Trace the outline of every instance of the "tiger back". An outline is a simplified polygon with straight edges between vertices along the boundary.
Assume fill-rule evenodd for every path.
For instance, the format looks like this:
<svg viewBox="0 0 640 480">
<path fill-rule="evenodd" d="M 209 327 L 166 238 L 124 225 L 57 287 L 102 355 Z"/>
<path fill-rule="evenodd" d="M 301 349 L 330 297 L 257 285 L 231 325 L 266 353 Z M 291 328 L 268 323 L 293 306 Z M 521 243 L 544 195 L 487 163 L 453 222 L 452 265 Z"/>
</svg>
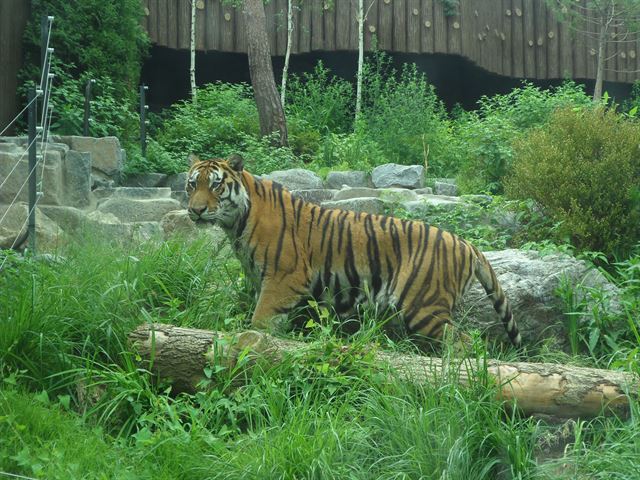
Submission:
<svg viewBox="0 0 640 480">
<path fill-rule="evenodd" d="M 390 307 L 397 311 L 409 332 L 435 339 L 442 338 L 446 326 L 452 326 L 452 311 L 475 277 L 480 281 L 500 318 L 512 343 L 519 347 L 521 338 L 509 304 L 492 268 L 482 253 L 469 243 L 451 233 L 418 221 L 403 220 L 388 216 L 325 208 L 295 197 L 278 183 L 255 177 L 245 170 L 241 156 L 233 155 L 227 159 L 195 160 L 187 176 L 188 212 L 192 221 L 216 223 L 225 230 L 244 269 L 256 288 L 257 302 L 251 321 L 254 328 L 269 329 L 275 318 L 287 314 L 311 298 L 328 300 L 338 314 L 348 314 L 359 304 L 369 300 L 384 308 Z"/>
</svg>

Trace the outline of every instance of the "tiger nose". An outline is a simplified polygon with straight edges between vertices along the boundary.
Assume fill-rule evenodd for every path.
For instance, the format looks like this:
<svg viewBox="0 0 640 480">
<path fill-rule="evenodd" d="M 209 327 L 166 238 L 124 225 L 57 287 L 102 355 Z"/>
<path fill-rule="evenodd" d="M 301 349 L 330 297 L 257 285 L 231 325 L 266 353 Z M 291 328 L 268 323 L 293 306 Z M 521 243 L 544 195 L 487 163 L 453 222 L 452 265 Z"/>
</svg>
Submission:
<svg viewBox="0 0 640 480">
<path fill-rule="evenodd" d="M 205 212 L 206 208 L 206 206 L 202 207 L 191 207 L 189 208 L 190 212 L 196 215 L 200 216 Z"/>
</svg>

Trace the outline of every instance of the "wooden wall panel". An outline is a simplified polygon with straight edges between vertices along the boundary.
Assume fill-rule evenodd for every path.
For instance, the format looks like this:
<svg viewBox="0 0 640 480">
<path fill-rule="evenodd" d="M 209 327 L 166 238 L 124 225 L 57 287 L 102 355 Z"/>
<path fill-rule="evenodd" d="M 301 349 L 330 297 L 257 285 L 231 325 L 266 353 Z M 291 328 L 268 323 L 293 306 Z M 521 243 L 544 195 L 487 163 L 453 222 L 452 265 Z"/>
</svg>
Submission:
<svg viewBox="0 0 640 480">
<path fill-rule="evenodd" d="M 407 19 L 406 0 L 392 0 L 393 10 L 393 50 L 399 52 L 407 52 Z"/>
<path fill-rule="evenodd" d="M 334 8 L 336 12 L 336 44 L 335 46 L 336 50 L 349 50 L 350 45 L 349 41 L 351 25 L 351 15 L 350 0 L 343 0 L 335 2 Z M 357 25 L 355 27 L 357 31 Z"/>
<path fill-rule="evenodd" d="M 379 50 L 399 52 L 459 54 L 491 72 L 519 78 L 595 78 L 597 43 L 574 34 L 566 24 L 559 21 L 543 0 L 461 0 L 457 14 L 446 16 L 442 0 L 364 0 L 365 9 L 369 9 L 365 24 L 365 49 L 370 51 L 376 43 Z M 357 0 L 310 0 L 295 6 L 292 53 L 303 53 L 311 51 L 358 51 Z M 202 6 L 198 8 L 196 42 L 198 50 L 212 51 L 246 52 L 246 43 L 242 10 L 221 4 L 221 0 L 195 0 Z M 154 44 L 171 48 L 188 49 L 190 37 L 190 0 L 142 0 L 146 15 L 141 20 Z M 636 70 L 640 68 L 640 40 L 618 45 L 608 44 L 607 56 L 611 58 L 604 78 L 609 81 L 632 82 L 640 77 Z M 287 42 L 287 0 L 272 0 L 264 5 L 270 46 L 273 55 L 284 55 Z"/>
<path fill-rule="evenodd" d="M 421 0 L 422 19 L 421 30 L 422 30 L 421 41 L 421 52 L 426 53 L 432 53 L 435 51 L 434 38 L 434 19 L 433 4 L 434 0 Z"/>
<path fill-rule="evenodd" d="M 378 12 L 379 16 L 378 31 L 378 49 L 389 51 L 393 50 L 393 9 L 391 0 L 380 0 L 379 8 Z"/>
</svg>

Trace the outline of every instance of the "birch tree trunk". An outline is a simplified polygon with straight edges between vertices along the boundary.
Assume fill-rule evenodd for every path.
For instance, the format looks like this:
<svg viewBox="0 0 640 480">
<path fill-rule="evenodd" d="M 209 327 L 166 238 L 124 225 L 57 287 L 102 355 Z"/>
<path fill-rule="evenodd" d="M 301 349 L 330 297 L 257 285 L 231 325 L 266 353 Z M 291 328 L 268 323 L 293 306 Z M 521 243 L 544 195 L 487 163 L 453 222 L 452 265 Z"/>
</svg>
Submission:
<svg viewBox="0 0 640 480">
<path fill-rule="evenodd" d="M 247 50 L 250 75 L 259 116 L 261 135 L 268 135 L 274 132 L 279 132 L 279 144 L 283 146 L 288 144 L 286 121 L 282 105 L 277 90 L 274 77 L 268 38 L 266 28 L 266 18 L 262 0 L 245 0 L 243 13 L 245 20 L 245 27 L 247 42 Z"/>
<path fill-rule="evenodd" d="M 498 398 L 509 404 L 514 404 L 526 414 L 544 414 L 564 418 L 598 416 L 601 412 L 625 416 L 629 415 L 629 394 L 637 397 L 640 381 L 635 375 L 621 372 L 543 363 L 503 362 L 488 359 L 486 364 L 476 359 L 454 361 L 437 358 L 377 351 L 374 362 L 390 377 L 418 384 L 430 383 L 452 372 L 451 377 L 464 385 L 475 381 L 479 373 L 485 373 L 498 384 Z M 205 378 L 204 369 L 215 365 L 231 368 L 235 367 L 241 353 L 249 360 L 248 367 L 259 361 L 271 365 L 281 362 L 291 353 L 313 352 L 313 346 L 302 342 L 280 339 L 261 332 L 247 331 L 234 334 L 183 328 L 162 324 L 143 324 L 130 334 L 129 341 L 151 370 L 162 378 L 172 381 L 176 391 L 194 391 L 198 382 Z"/>
<path fill-rule="evenodd" d="M 293 28 L 294 30 L 293 19 L 292 0 L 288 0 L 287 23 L 287 44 L 284 63 L 281 86 L 281 101 L 282 107 L 284 110 L 286 103 L 286 87 L 288 75 L 289 63 L 292 44 Z"/>
<path fill-rule="evenodd" d="M 358 0 L 358 55 L 357 80 L 355 114 L 355 121 L 357 124 L 360 115 L 362 94 L 362 85 L 363 81 L 362 76 L 363 71 L 364 55 L 364 0 Z"/>
<path fill-rule="evenodd" d="M 195 30 L 196 22 L 196 0 L 191 0 L 191 19 L 190 42 L 190 78 L 192 101 L 196 104 L 197 98 L 196 80 L 195 76 L 196 40 L 195 42 L 196 34 Z"/>
</svg>

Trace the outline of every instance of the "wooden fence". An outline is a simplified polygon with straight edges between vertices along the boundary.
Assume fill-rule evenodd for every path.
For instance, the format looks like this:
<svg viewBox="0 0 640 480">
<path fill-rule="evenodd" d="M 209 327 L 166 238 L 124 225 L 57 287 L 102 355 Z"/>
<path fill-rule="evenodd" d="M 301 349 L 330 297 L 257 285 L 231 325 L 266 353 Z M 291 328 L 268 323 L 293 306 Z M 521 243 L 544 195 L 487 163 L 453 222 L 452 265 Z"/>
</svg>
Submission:
<svg viewBox="0 0 640 480">
<path fill-rule="evenodd" d="M 559 22 L 543 0 L 461 0 L 456 15 L 446 15 L 443 0 L 364 0 L 366 7 L 371 6 L 365 25 L 365 47 L 370 50 L 376 41 L 379 49 L 393 52 L 450 54 L 463 56 L 489 71 L 506 76 L 542 79 L 567 78 L 594 79 L 596 75 L 596 44 L 573 34 L 567 25 Z M 357 0 L 305 0 L 294 14 L 293 54 L 317 51 L 357 50 Z M 197 49 L 205 51 L 246 52 L 246 46 L 243 17 L 240 10 L 216 0 L 196 0 L 197 9 L 196 32 Z M 144 23 L 154 44 L 175 49 L 189 49 L 190 0 L 143 0 L 145 11 Z M 616 46 L 609 45 L 607 55 L 611 56 L 619 48 L 616 56 L 607 63 L 606 81 L 632 82 L 640 77 L 640 40 Z M 287 0 L 271 0 L 265 7 L 272 55 L 284 55 L 286 47 L 286 18 Z"/>
</svg>

